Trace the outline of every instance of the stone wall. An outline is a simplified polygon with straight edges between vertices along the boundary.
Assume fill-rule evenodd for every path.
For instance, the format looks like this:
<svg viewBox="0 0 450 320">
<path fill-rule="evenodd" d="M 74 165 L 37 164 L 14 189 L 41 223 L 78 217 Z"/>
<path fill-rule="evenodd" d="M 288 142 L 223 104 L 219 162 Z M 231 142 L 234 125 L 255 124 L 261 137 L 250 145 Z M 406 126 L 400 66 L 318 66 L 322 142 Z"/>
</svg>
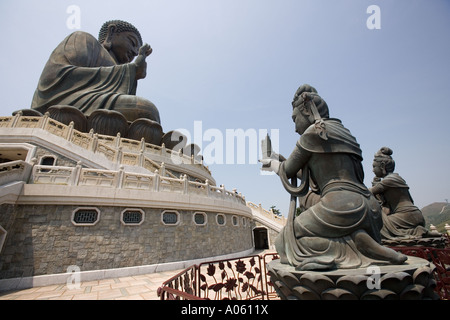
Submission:
<svg viewBox="0 0 450 320">
<path fill-rule="evenodd" d="M 43 157 L 53 156 L 56 160 L 54 164 L 56 166 L 62 166 L 75 167 L 77 163 L 75 161 L 63 156 L 48 149 L 40 146 L 37 146 L 36 150 L 35 157 L 38 161 L 38 165 Z"/>
<path fill-rule="evenodd" d="M 145 218 L 140 225 L 124 225 L 121 221 L 121 213 L 127 208 L 110 206 L 97 207 L 100 213 L 99 220 L 94 226 L 77 226 L 72 223 L 72 213 L 82 206 L 60 205 L 14 205 L 2 204 L 0 208 L 0 224 L 8 233 L 0 254 L 0 279 L 63 273 L 67 271 L 68 266 L 78 266 L 82 271 L 129 267 L 210 257 L 247 250 L 253 247 L 252 232 L 255 223 L 249 218 L 235 215 L 225 214 L 225 225 L 217 224 L 217 212 L 205 212 L 206 225 L 197 225 L 193 218 L 195 211 L 178 210 L 178 223 L 174 225 L 165 225 L 162 220 L 163 209 L 141 208 Z"/>
<path fill-rule="evenodd" d="M 275 243 L 276 239 L 278 236 L 280 232 L 274 230 L 269 228 L 268 230 L 269 244 L 269 249 L 274 249 L 275 251 Z"/>
</svg>

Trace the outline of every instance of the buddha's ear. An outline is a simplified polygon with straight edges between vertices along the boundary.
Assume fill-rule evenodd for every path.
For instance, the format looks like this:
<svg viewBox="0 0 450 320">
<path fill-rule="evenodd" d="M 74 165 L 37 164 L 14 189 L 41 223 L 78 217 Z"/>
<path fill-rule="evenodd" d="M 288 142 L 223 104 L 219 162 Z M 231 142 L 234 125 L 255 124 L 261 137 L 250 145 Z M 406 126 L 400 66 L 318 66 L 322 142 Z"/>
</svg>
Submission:
<svg viewBox="0 0 450 320">
<path fill-rule="evenodd" d="M 104 43 L 103 41 L 103 47 L 104 45 L 105 49 L 110 50 L 112 46 L 112 40 L 117 28 L 115 24 L 111 24 L 108 26 L 107 33 Z"/>
</svg>

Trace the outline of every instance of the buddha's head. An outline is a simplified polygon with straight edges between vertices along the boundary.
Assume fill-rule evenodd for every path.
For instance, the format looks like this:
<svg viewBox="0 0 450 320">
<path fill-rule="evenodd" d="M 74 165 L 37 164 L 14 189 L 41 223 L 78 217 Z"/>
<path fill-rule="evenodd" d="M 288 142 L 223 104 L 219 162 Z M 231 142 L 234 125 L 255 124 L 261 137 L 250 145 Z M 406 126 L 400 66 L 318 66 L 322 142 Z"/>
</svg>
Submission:
<svg viewBox="0 0 450 320">
<path fill-rule="evenodd" d="M 131 63 L 138 54 L 139 50 L 143 43 L 140 33 L 134 26 L 127 22 L 120 20 L 111 20 L 103 24 L 100 30 L 98 40 L 114 59 L 119 64 Z"/>
<path fill-rule="evenodd" d="M 395 166 L 395 162 L 391 156 L 393 153 L 392 149 L 391 149 L 387 147 L 383 147 L 374 155 L 373 166 L 373 172 L 375 176 L 380 178 L 384 177 L 388 174 L 394 172 Z"/>
</svg>

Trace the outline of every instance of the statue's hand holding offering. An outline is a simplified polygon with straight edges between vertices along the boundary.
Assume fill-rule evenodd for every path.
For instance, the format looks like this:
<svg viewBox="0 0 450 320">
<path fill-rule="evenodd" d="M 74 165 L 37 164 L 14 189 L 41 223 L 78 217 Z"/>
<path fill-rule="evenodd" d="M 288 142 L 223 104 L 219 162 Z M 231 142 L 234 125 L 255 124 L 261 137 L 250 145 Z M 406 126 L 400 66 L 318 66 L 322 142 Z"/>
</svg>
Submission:
<svg viewBox="0 0 450 320">
<path fill-rule="evenodd" d="M 146 72 L 147 68 L 146 57 L 150 55 L 152 53 L 152 49 L 149 44 L 145 43 L 139 50 L 139 54 L 134 63 L 136 64 L 136 80 L 143 79 L 146 77 Z"/>
<path fill-rule="evenodd" d="M 281 161 L 285 161 L 286 159 L 282 156 L 274 152 L 273 151 L 270 137 L 267 135 L 265 139 L 261 142 L 262 153 L 264 158 L 258 161 L 262 163 L 262 170 L 265 171 L 272 171 L 278 174 L 279 169 Z"/>
<path fill-rule="evenodd" d="M 262 170 L 267 171 L 272 171 L 278 174 L 279 169 L 280 165 L 280 161 L 277 160 L 272 158 L 264 158 L 259 160 L 262 164 Z"/>
</svg>

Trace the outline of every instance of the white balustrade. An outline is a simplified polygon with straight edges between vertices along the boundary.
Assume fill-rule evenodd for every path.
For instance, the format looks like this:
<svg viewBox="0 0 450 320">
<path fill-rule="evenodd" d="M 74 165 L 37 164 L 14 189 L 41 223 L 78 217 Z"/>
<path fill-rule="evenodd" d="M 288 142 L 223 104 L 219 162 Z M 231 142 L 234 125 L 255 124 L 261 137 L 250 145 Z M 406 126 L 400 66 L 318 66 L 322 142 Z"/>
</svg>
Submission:
<svg viewBox="0 0 450 320">
<path fill-rule="evenodd" d="M 147 175 L 131 173 L 124 173 L 123 177 L 123 181 L 121 187 L 124 189 L 131 189 L 150 190 L 154 190 L 156 175 Z"/>
<path fill-rule="evenodd" d="M 74 178 L 74 172 L 77 167 L 64 167 L 56 166 L 34 165 L 32 173 L 32 178 L 31 182 L 35 184 L 52 184 L 67 185 L 71 185 Z"/>
<path fill-rule="evenodd" d="M 85 133 L 78 131 L 73 127 L 73 123 L 67 126 L 51 118 L 46 113 L 43 117 L 23 116 L 20 112 L 13 116 L 7 117 L 0 117 L 0 127 L 15 128 L 40 128 L 65 139 L 80 147 L 103 155 L 112 162 L 128 165 L 139 165 L 153 172 L 157 170 L 155 174 L 143 174 L 127 173 L 122 170 L 118 171 L 81 168 L 80 164 L 75 167 L 69 167 L 34 165 L 29 182 L 37 184 L 86 185 L 132 189 L 143 189 L 158 192 L 173 192 L 198 195 L 237 202 L 245 205 L 245 198 L 234 191 L 228 191 L 223 187 L 211 186 L 207 179 L 204 183 L 193 181 L 189 181 L 184 174 L 180 179 L 165 169 L 163 161 L 161 165 L 149 158 L 153 155 L 163 156 L 169 164 L 174 156 L 184 164 L 193 164 L 198 165 L 210 175 L 209 169 L 202 162 L 176 151 L 166 149 L 164 145 L 158 146 L 147 143 L 143 140 L 139 141 L 123 138 L 119 134 L 115 137 L 100 135 L 93 132 Z M 0 172 L 10 170 L 11 166 L 18 165 L 11 163 L 0 165 Z"/>
<path fill-rule="evenodd" d="M 279 216 L 274 214 L 272 210 L 269 211 L 265 209 L 260 205 L 262 204 L 256 205 L 255 203 L 251 202 L 247 202 L 247 206 L 252 209 L 253 213 L 255 214 L 259 214 L 259 215 L 276 222 L 282 225 L 286 225 L 286 218 L 283 216 Z"/>
<path fill-rule="evenodd" d="M 41 117 L 31 116 L 22 116 L 20 112 L 14 116 L 6 117 L 0 117 L 0 127 L 17 128 L 40 128 L 65 139 L 85 149 L 93 151 L 102 154 L 109 160 L 113 162 L 122 161 L 122 157 L 120 153 L 123 151 L 130 153 L 141 154 L 150 156 L 154 155 L 163 156 L 168 164 L 173 157 L 177 157 L 177 161 L 181 161 L 182 164 L 194 164 L 199 166 L 209 174 L 212 174 L 207 167 L 203 165 L 203 161 L 198 161 L 189 156 L 165 148 L 164 145 L 158 146 L 147 143 L 143 140 L 139 141 L 123 138 L 119 134 L 115 137 L 111 136 L 95 134 L 93 132 L 87 133 L 80 132 L 73 128 L 73 125 L 66 125 L 48 117 L 48 113 Z"/>
<path fill-rule="evenodd" d="M 104 170 L 90 169 L 83 168 L 80 173 L 78 185 L 80 186 L 87 185 L 96 186 L 117 187 L 118 185 L 119 171 Z"/>
<path fill-rule="evenodd" d="M 14 181 L 28 181 L 29 176 L 30 172 L 29 168 L 31 168 L 31 164 L 29 164 L 24 161 L 19 160 L 9 162 L 0 164 L 0 185 L 7 184 Z"/>
<path fill-rule="evenodd" d="M 80 163 L 75 167 L 52 166 L 40 165 L 34 165 L 30 182 L 36 184 L 42 184 L 109 187 L 123 189 L 128 189 L 147 190 L 151 192 L 167 192 L 208 197 L 239 203 L 245 205 L 245 200 L 243 196 L 233 191 L 226 190 L 224 186 L 211 186 L 208 180 L 204 183 L 196 181 L 188 181 L 186 174 L 179 178 L 175 178 L 162 176 L 157 172 L 153 174 L 144 174 L 125 172 L 122 165 L 119 171 L 82 168 Z M 0 166 L 0 175 L 2 168 L 8 167 L 5 165 Z M 15 164 L 9 163 L 10 167 Z"/>
</svg>

